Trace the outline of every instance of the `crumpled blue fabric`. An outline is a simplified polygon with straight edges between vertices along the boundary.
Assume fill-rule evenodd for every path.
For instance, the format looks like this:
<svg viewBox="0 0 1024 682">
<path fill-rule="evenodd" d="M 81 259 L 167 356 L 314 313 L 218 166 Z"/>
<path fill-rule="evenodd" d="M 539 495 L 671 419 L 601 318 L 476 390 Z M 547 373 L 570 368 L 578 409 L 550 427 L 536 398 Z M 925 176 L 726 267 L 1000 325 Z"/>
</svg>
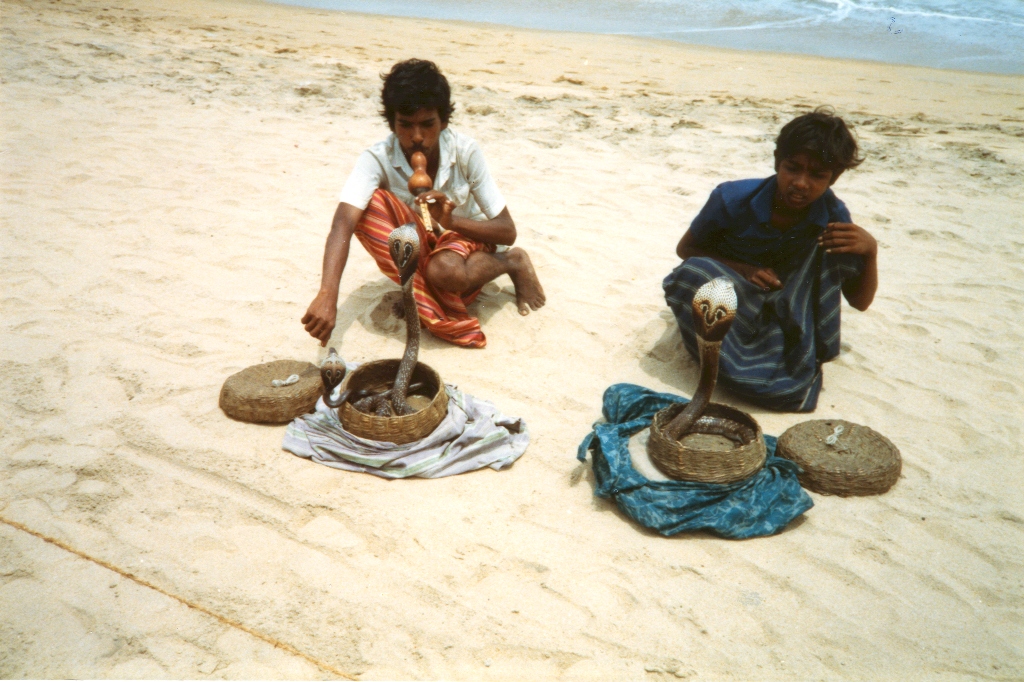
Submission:
<svg viewBox="0 0 1024 682">
<path fill-rule="evenodd" d="M 603 498 L 613 498 L 624 513 L 642 525 L 668 536 L 688 531 L 707 530 L 725 538 L 742 539 L 776 534 L 797 517 L 812 507 L 814 503 L 798 482 L 799 465 L 775 455 L 776 437 L 765 435 L 768 454 L 764 468 L 748 478 L 732 484 L 710 484 L 676 481 L 651 481 L 633 467 L 628 447 L 629 438 L 650 425 L 655 413 L 673 403 L 687 403 L 688 399 L 666 393 L 659 393 L 637 385 L 621 383 L 610 386 L 604 393 L 602 410 L 607 423 L 598 422 L 579 447 L 577 458 L 585 463 L 588 450 L 592 453 L 593 468 L 597 484 L 594 494 Z"/>
</svg>

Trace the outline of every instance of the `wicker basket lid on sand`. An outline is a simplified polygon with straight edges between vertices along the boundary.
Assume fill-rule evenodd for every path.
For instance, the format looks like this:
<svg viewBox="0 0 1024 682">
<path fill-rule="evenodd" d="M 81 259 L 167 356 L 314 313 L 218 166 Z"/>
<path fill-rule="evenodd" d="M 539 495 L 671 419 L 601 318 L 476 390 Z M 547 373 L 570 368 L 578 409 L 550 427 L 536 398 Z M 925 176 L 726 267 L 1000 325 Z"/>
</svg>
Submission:
<svg viewBox="0 0 1024 682">
<path fill-rule="evenodd" d="M 805 421 L 788 429 L 778 439 L 777 454 L 798 464 L 804 471 L 798 476 L 802 486 L 814 492 L 843 496 L 871 495 L 884 493 L 896 483 L 901 473 L 901 459 L 899 451 L 890 440 L 868 427 L 837 419 Z"/>
<path fill-rule="evenodd" d="M 249 367 L 229 377 L 222 387 L 219 402 L 221 408 L 229 417 L 246 422 L 279 424 L 288 422 L 296 417 L 313 411 L 318 398 L 322 393 L 322 383 L 318 367 L 312 363 L 293 360 L 278 360 Z M 291 375 L 298 375 L 299 381 L 288 385 L 274 386 L 273 381 L 287 381 Z"/>
</svg>

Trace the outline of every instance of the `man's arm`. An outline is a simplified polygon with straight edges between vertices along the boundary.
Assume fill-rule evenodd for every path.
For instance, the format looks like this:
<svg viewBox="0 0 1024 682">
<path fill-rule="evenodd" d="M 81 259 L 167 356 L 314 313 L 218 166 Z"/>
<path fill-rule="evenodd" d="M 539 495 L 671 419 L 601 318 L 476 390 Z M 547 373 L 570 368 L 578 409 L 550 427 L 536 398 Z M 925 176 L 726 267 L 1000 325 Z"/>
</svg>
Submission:
<svg viewBox="0 0 1024 682">
<path fill-rule="evenodd" d="M 419 205 L 433 198 L 434 204 L 428 204 L 433 220 L 443 227 L 480 242 L 512 246 L 517 238 L 516 228 L 507 206 L 494 219 L 476 220 L 450 215 L 454 205 L 441 191 L 433 190 L 418 195 L 415 200 Z"/>
<path fill-rule="evenodd" d="M 859 277 L 844 282 L 842 288 L 844 296 L 850 305 L 860 311 L 866 311 L 873 301 L 874 296 L 877 290 L 878 281 L 876 256 L 865 257 L 865 268 Z"/>
<path fill-rule="evenodd" d="M 694 245 L 696 240 L 691 230 L 686 231 L 677 246 L 676 253 L 683 260 L 693 257 L 706 257 L 711 258 L 726 265 L 734 270 L 747 280 L 766 291 L 773 289 L 780 289 L 782 284 L 774 270 L 722 257 L 716 253 L 705 248 L 701 248 Z"/>
<path fill-rule="evenodd" d="M 507 206 L 494 219 L 479 221 L 461 217 L 452 216 L 450 229 L 472 239 L 488 243 L 511 246 L 515 242 L 517 235 L 516 228 Z"/>
<path fill-rule="evenodd" d="M 877 242 L 866 230 L 852 223 L 836 222 L 829 223 L 825 231 L 819 238 L 819 242 L 830 254 L 855 254 L 863 257 L 865 266 L 859 277 L 845 281 L 842 286 L 843 295 L 851 306 L 861 311 L 866 311 L 873 301 L 878 285 L 877 260 Z"/>
<path fill-rule="evenodd" d="M 352 205 L 343 202 L 338 205 L 332 221 L 332 226 L 326 242 L 323 262 L 321 288 L 301 320 L 308 334 L 320 340 L 322 347 L 326 345 L 336 324 L 337 304 L 340 282 L 348 258 L 350 243 L 356 227 L 364 211 Z"/>
</svg>

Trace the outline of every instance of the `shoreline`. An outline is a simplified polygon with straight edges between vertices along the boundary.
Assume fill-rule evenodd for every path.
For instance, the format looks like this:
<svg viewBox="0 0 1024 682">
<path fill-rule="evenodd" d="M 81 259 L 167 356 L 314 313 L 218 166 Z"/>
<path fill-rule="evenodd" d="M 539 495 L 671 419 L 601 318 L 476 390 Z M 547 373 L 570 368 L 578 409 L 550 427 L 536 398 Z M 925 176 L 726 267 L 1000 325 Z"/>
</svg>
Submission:
<svg viewBox="0 0 1024 682">
<path fill-rule="evenodd" d="M 752 64 L 777 61 L 783 67 L 799 66 L 806 76 L 818 65 L 836 66 L 839 71 L 821 78 L 810 87 L 821 87 L 830 80 L 854 78 L 863 81 L 865 73 L 873 76 L 900 79 L 900 86 L 913 88 L 909 101 L 926 102 L 938 115 L 974 116 L 973 120 L 995 118 L 996 114 L 976 113 L 970 108 L 945 106 L 950 102 L 931 97 L 930 89 L 937 85 L 977 87 L 985 85 L 1006 88 L 1008 96 L 1024 96 L 1024 74 L 1004 74 L 885 62 L 875 60 L 711 46 L 640 35 L 572 32 L 461 20 L 440 20 L 333 9 L 323 9 L 277 3 L 272 0 L 230 0 L 245 5 L 260 5 L 325 16 L 334 14 L 356 18 L 363 22 L 386 21 L 390 25 L 397 25 L 414 34 L 418 24 L 452 26 L 458 26 L 468 31 L 484 31 L 530 35 L 541 40 L 546 36 L 580 49 L 605 42 L 625 53 L 630 44 L 651 47 L 659 56 L 676 51 L 686 60 L 697 60 L 709 53 L 719 56 L 725 63 L 712 65 L 732 77 L 731 71 L 752 68 Z M 770 87 L 773 97 L 802 97 L 798 88 L 782 85 L 775 89 L 774 84 L 760 83 L 753 85 L 741 78 L 734 78 L 717 92 L 731 92 L 736 88 L 762 89 Z M 906 106 L 889 110 L 891 115 L 910 115 L 921 112 L 919 107 Z M 646 67 L 665 71 L 670 65 L 648 63 Z M 568 69 L 567 73 L 581 75 L 577 64 L 575 69 Z M 844 108 L 854 108 L 848 99 Z M 867 94 L 874 96 L 881 94 L 876 91 Z"/>
<path fill-rule="evenodd" d="M 0 402 L 0 637 L 0 673 L 9 678 L 320 678 L 326 669 L 368 679 L 885 679 L 900 676 L 1015 679 L 1024 675 L 1024 532 L 1019 409 L 1024 390 L 1020 180 L 1024 173 L 1024 78 L 687 46 L 679 43 L 328 12 L 248 0 L 69 0 L 57 6 L 6 2 L 0 42 L 0 254 L 0 364 L 9 385 Z M 834 191 L 879 242 L 880 287 L 866 314 L 843 305 L 842 354 L 826 365 L 824 391 L 814 414 L 768 412 L 720 391 L 714 398 L 749 412 L 775 437 L 799 421 L 836 417 L 870 426 L 897 444 L 904 473 L 889 494 L 862 498 L 813 497 L 815 506 L 778 536 L 737 543 L 702 533 L 663 538 L 633 525 L 610 500 L 595 498 L 593 472 L 574 458 L 581 440 L 600 417 L 603 391 L 619 381 L 690 396 L 698 373 L 664 301 L 660 279 L 677 265 L 675 243 L 718 182 L 771 175 L 774 137 L 791 116 L 828 102 L 854 126 L 866 162 L 840 178 Z M 317 362 L 325 353 L 298 322 L 319 287 L 324 240 L 344 182 L 359 152 L 388 134 L 379 110 L 380 71 L 411 55 L 435 60 L 452 82 L 456 127 L 479 142 L 546 291 L 547 306 L 521 318 L 506 277 L 486 286 L 473 308 L 489 341 L 481 351 L 457 348 L 424 334 L 420 354 L 445 380 L 527 422 L 531 445 L 513 467 L 441 479 L 387 481 L 317 465 L 281 450 L 284 428 L 232 422 L 216 406 L 222 381 L 244 367 L 285 357 Z M 400 356 L 404 327 L 389 317 L 395 286 L 354 246 L 341 285 L 334 344 L 350 362 Z"/>
<path fill-rule="evenodd" d="M 915 27 L 912 34 L 897 38 L 902 29 L 893 35 L 891 22 L 884 31 L 865 17 L 843 18 L 834 23 L 827 17 L 796 16 L 777 23 L 763 16 L 756 25 L 692 27 L 674 31 L 655 23 L 659 20 L 675 20 L 677 15 L 649 16 L 631 29 L 620 30 L 623 23 L 633 25 L 633 20 L 620 15 L 624 8 L 613 3 L 595 8 L 598 16 L 572 22 L 561 8 L 532 8 L 538 12 L 531 22 L 504 23 L 486 3 L 471 11 L 468 6 L 423 4 L 407 5 L 400 2 L 385 4 L 379 13 L 367 13 L 356 7 L 346 7 L 344 1 L 337 7 L 318 7 L 292 0 L 266 0 L 275 4 L 318 11 L 360 13 L 383 17 L 397 17 L 441 22 L 462 21 L 471 24 L 501 28 L 656 39 L 697 47 L 705 46 L 751 52 L 844 59 L 997 75 L 1024 75 L 1024 52 L 1016 57 L 1006 54 L 1006 45 L 1014 42 L 1013 30 L 1021 28 L 1014 21 L 1001 22 L 1008 33 L 991 46 L 976 42 L 977 35 L 959 41 L 942 33 L 934 33 Z M 999 69 L 963 69 L 942 60 L 990 62 Z M 999 23 L 995 19 L 976 17 L 943 18 L 972 26 Z M 792 52 L 783 46 L 803 43 L 807 51 Z M 936 20 L 934 15 L 916 15 L 917 20 Z M 447 11 L 459 15 L 451 18 L 443 16 Z M 741 36 L 747 36 L 746 40 L 729 40 Z"/>
</svg>

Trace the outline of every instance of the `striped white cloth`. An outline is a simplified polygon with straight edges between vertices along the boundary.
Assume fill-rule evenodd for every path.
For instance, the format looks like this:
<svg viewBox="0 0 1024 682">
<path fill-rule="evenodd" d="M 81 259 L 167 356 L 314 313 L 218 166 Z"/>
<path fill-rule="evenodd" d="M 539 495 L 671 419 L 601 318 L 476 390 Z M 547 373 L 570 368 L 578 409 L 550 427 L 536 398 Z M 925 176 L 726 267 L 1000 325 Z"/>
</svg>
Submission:
<svg viewBox="0 0 1024 682">
<path fill-rule="evenodd" d="M 327 407 L 321 397 L 314 413 L 297 417 L 287 428 L 282 448 L 294 454 L 335 468 L 372 474 L 389 479 L 412 477 L 434 478 L 458 474 L 486 467 L 498 470 L 508 467 L 524 453 L 529 443 L 529 432 L 523 419 L 504 416 L 490 403 L 461 392 L 453 386 L 445 385 L 449 398 L 448 413 L 433 432 L 422 440 L 402 445 L 360 438 L 344 430 L 335 410 Z"/>
</svg>

